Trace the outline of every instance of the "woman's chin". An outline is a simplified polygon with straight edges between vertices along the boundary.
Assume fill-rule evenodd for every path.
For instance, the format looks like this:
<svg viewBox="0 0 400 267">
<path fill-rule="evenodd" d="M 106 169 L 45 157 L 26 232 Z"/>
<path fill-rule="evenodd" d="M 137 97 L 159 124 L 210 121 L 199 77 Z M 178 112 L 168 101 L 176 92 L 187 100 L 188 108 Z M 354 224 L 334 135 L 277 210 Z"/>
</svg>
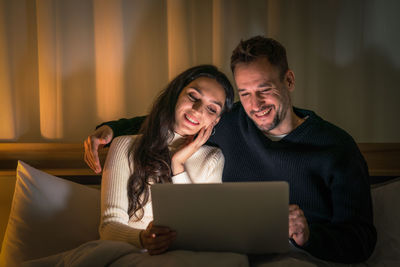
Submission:
<svg viewBox="0 0 400 267">
<path fill-rule="evenodd" d="M 196 129 L 190 129 L 187 127 L 184 128 L 186 129 L 175 129 L 175 132 L 182 136 L 192 136 L 197 134 L 198 132 L 198 130 Z"/>
</svg>

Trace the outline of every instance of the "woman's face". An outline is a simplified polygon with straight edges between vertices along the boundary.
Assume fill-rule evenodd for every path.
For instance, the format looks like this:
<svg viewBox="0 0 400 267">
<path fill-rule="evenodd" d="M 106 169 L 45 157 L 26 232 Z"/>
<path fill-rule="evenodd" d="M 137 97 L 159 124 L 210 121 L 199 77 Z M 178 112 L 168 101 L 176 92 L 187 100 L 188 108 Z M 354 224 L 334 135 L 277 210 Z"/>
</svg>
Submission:
<svg viewBox="0 0 400 267">
<path fill-rule="evenodd" d="M 187 85 L 181 92 L 178 98 L 175 110 L 175 126 L 174 131 L 183 136 L 194 135 L 203 127 L 208 127 L 213 122 L 217 123 L 219 119 L 224 106 L 226 95 L 223 87 L 214 79 L 206 77 L 199 77 Z"/>
</svg>

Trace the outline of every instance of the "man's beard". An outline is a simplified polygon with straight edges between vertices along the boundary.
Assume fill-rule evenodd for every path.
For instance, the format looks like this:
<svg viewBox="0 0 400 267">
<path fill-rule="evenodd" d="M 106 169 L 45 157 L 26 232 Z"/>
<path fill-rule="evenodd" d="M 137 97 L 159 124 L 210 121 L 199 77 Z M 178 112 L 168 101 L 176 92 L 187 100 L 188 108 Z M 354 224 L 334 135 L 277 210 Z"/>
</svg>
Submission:
<svg viewBox="0 0 400 267">
<path fill-rule="evenodd" d="M 286 109 L 282 110 L 282 106 L 281 105 L 275 114 L 275 115 L 272 122 L 267 124 L 261 125 L 255 123 L 258 129 L 262 131 L 265 134 L 269 134 L 269 132 L 277 127 L 282 121 L 285 118 L 287 110 Z"/>
<path fill-rule="evenodd" d="M 268 134 L 269 132 L 270 131 L 274 129 L 280 124 L 281 120 L 280 116 L 277 114 L 276 114 L 273 119 L 272 123 L 270 123 L 263 125 L 259 125 L 255 123 L 259 130 L 260 130 L 264 133 Z"/>
</svg>

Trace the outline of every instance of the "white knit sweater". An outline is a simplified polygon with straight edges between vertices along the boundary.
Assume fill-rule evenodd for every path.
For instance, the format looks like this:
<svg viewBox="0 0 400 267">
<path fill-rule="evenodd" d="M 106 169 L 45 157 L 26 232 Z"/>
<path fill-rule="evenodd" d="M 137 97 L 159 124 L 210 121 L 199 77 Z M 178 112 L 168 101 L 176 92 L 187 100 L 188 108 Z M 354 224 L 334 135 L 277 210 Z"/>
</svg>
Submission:
<svg viewBox="0 0 400 267">
<path fill-rule="evenodd" d="M 103 172 L 101 187 L 101 220 L 99 230 L 101 239 L 123 241 L 133 244 L 137 247 L 141 247 L 139 234 L 141 230 L 146 228 L 149 222 L 153 220 L 151 200 L 144 206 L 144 216 L 140 221 L 135 222 L 128 217 L 128 207 L 127 182 L 132 173 L 133 167 L 133 163 L 128 161 L 128 153 L 136 136 L 122 136 L 113 140 L 108 153 Z M 207 146 L 203 146 L 198 150 L 185 162 L 185 172 L 172 177 L 173 183 L 220 183 L 224 164 L 224 158 L 222 153 L 218 148 Z M 181 135 L 175 134 L 174 138 L 169 144 L 169 148 L 172 154 L 184 141 Z"/>
</svg>

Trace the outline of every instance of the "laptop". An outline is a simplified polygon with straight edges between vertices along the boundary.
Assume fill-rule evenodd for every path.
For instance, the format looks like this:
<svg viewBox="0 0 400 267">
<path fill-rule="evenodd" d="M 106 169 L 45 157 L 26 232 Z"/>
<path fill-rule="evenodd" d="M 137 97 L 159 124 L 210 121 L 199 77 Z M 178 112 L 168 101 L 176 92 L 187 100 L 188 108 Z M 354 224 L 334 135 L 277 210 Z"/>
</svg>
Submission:
<svg viewBox="0 0 400 267">
<path fill-rule="evenodd" d="M 181 249 L 199 251 L 220 251 L 250 254 L 281 253 L 289 251 L 288 234 L 288 220 L 289 188 L 287 182 L 233 182 L 217 184 L 155 184 L 151 186 L 151 190 L 154 225 L 168 226 L 177 232 L 177 237 L 170 249 Z"/>
</svg>

